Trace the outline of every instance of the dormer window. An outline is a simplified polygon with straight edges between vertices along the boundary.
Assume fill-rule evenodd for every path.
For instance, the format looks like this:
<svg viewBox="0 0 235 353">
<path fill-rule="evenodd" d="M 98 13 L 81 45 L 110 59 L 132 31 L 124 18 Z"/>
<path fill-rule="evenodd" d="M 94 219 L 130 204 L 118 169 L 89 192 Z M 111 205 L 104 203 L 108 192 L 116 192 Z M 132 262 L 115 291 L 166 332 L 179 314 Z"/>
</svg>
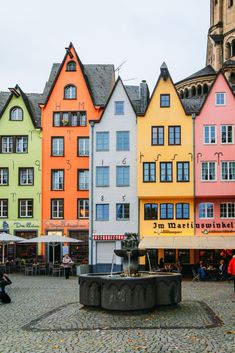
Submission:
<svg viewBox="0 0 235 353">
<path fill-rule="evenodd" d="M 22 121 L 23 119 L 23 110 L 19 107 L 13 107 L 10 112 L 10 120 L 13 121 Z"/>
<path fill-rule="evenodd" d="M 170 107 L 170 95 L 168 94 L 161 94 L 160 97 L 160 106 L 161 108 L 165 108 Z"/>
<path fill-rule="evenodd" d="M 69 85 L 65 87 L 64 90 L 64 99 L 76 99 L 76 86 L 72 85 Z"/>
<path fill-rule="evenodd" d="M 124 115 L 124 101 L 115 101 L 115 115 Z"/>
<path fill-rule="evenodd" d="M 76 62 L 74 61 L 70 61 L 67 63 L 66 70 L 67 71 L 76 71 Z"/>
<path fill-rule="evenodd" d="M 226 103 L 226 96 L 224 92 L 219 92 L 215 94 L 216 106 L 224 106 Z"/>
</svg>

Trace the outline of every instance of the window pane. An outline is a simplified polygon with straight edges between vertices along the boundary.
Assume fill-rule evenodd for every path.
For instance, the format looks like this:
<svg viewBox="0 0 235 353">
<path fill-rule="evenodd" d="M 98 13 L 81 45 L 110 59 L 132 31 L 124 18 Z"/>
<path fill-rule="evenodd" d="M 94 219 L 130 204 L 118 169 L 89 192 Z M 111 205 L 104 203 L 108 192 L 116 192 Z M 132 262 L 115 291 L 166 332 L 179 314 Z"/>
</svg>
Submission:
<svg viewBox="0 0 235 353">
<path fill-rule="evenodd" d="M 23 119 L 23 110 L 21 108 L 17 107 L 14 108 L 13 107 L 10 113 L 10 120 L 17 121 L 22 121 Z"/>
<path fill-rule="evenodd" d="M 0 185 L 8 185 L 8 169 L 6 168 L 1 168 L 0 171 Z"/>
<path fill-rule="evenodd" d="M 117 151 L 129 151 L 130 148 L 129 143 L 129 131 L 118 131 L 116 135 L 117 139 L 116 144 Z"/>
<path fill-rule="evenodd" d="M 89 190 L 89 171 L 87 170 L 80 170 L 78 174 L 79 182 L 79 190 Z"/>
<path fill-rule="evenodd" d="M 52 172 L 52 190 L 63 190 L 64 188 L 64 171 L 62 170 L 55 170 L 53 171 Z"/>
<path fill-rule="evenodd" d="M 82 199 L 78 200 L 78 218 L 89 218 L 89 200 L 87 199 Z"/>
<path fill-rule="evenodd" d="M 129 166 L 125 166 L 127 167 L 116 167 L 116 185 L 119 186 L 129 186 Z"/>
<path fill-rule="evenodd" d="M 109 219 L 109 204 L 97 204 L 96 207 L 96 220 L 99 221 L 108 221 Z"/>
<path fill-rule="evenodd" d="M 119 220 L 129 220 L 130 216 L 129 218 L 129 204 L 117 204 L 116 207 L 116 219 Z"/>
<path fill-rule="evenodd" d="M 109 132 L 97 132 L 96 135 L 96 151 L 109 151 Z"/>
<path fill-rule="evenodd" d="M 52 138 L 52 155 L 55 156 L 63 156 L 64 154 L 64 138 L 60 137 L 62 138 Z"/>
<path fill-rule="evenodd" d="M 28 138 L 26 137 L 17 137 L 16 140 L 16 153 L 27 153 L 28 147 Z"/>
<path fill-rule="evenodd" d="M 116 101 L 115 104 L 115 115 L 124 115 L 124 101 Z"/>
<path fill-rule="evenodd" d="M 2 137 L 2 153 L 13 153 L 13 137 Z"/>
<path fill-rule="evenodd" d="M 78 140 L 79 144 L 78 151 L 79 152 L 78 155 L 81 156 L 89 156 L 89 138 L 79 138 Z"/>
<path fill-rule="evenodd" d="M 163 107 L 170 107 L 170 95 L 168 94 L 166 95 L 161 95 L 160 98 L 160 106 Z"/>
<path fill-rule="evenodd" d="M 97 187 L 101 186 L 105 186 L 105 187 L 109 186 L 109 167 L 96 167 L 96 185 Z"/>
</svg>

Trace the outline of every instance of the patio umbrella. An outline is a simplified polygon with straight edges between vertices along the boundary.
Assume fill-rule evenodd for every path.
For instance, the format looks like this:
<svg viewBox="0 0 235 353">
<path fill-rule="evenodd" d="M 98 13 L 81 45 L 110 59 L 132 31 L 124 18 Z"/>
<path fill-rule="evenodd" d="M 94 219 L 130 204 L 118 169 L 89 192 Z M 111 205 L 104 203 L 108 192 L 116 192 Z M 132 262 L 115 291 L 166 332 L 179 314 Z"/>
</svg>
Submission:
<svg viewBox="0 0 235 353">
<path fill-rule="evenodd" d="M 78 243 L 83 241 L 81 240 L 80 240 L 64 236 L 56 235 L 41 235 L 41 236 L 30 239 L 25 239 L 20 243 L 47 243 L 52 246 L 53 250 L 53 263 L 54 265 L 55 251 L 55 247 L 60 244 L 63 243 Z"/>
<path fill-rule="evenodd" d="M 2 261 L 4 264 L 5 257 L 4 259 L 5 255 L 5 244 L 11 242 L 18 242 L 24 240 L 24 238 L 12 235 L 5 232 L 1 232 L 3 233 L 0 233 L 0 243 L 4 244 L 3 245 L 2 254 Z"/>
</svg>

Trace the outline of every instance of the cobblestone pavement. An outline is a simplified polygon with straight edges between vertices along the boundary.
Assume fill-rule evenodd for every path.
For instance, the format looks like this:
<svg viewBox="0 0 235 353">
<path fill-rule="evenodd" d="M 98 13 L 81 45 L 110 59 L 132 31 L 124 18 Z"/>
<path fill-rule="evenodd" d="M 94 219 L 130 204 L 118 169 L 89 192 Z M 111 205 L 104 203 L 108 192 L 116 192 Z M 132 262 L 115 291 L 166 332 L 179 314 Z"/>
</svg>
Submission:
<svg viewBox="0 0 235 353">
<path fill-rule="evenodd" d="M 76 277 L 72 278 L 67 281 L 63 278 L 39 276 L 10 275 L 13 283 L 9 289 L 9 293 L 12 299 L 12 303 L 8 305 L 0 305 L 0 353 L 34 353 L 63 352 L 110 353 L 114 352 L 127 353 L 138 352 L 171 353 L 175 352 L 186 353 L 194 352 L 199 353 L 235 353 L 235 296 L 233 292 L 233 282 L 200 282 L 195 283 L 188 281 L 183 282 L 183 300 L 181 304 L 172 308 L 161 308 L 148 314 L 130 315 L 116 315 L 102 311 L 85 310 L 78 303 L 78 287 Z"/>
</svg>

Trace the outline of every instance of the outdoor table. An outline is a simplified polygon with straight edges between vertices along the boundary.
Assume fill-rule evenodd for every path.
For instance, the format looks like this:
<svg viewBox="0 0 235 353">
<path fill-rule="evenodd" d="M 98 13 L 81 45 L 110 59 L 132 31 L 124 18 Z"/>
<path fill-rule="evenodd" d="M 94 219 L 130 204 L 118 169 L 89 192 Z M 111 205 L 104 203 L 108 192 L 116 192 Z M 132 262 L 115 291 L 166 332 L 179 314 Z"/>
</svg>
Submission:
<svg viewBox="0 0 235 353">
<path fill-rule="evenodd" d="M 217 280 L 218 274 L 218 270 L 215 268 L 211 269 L 206 269 L 206 274 L 208 275 L 209 279 L 213 280 Z"/>
</svg>

